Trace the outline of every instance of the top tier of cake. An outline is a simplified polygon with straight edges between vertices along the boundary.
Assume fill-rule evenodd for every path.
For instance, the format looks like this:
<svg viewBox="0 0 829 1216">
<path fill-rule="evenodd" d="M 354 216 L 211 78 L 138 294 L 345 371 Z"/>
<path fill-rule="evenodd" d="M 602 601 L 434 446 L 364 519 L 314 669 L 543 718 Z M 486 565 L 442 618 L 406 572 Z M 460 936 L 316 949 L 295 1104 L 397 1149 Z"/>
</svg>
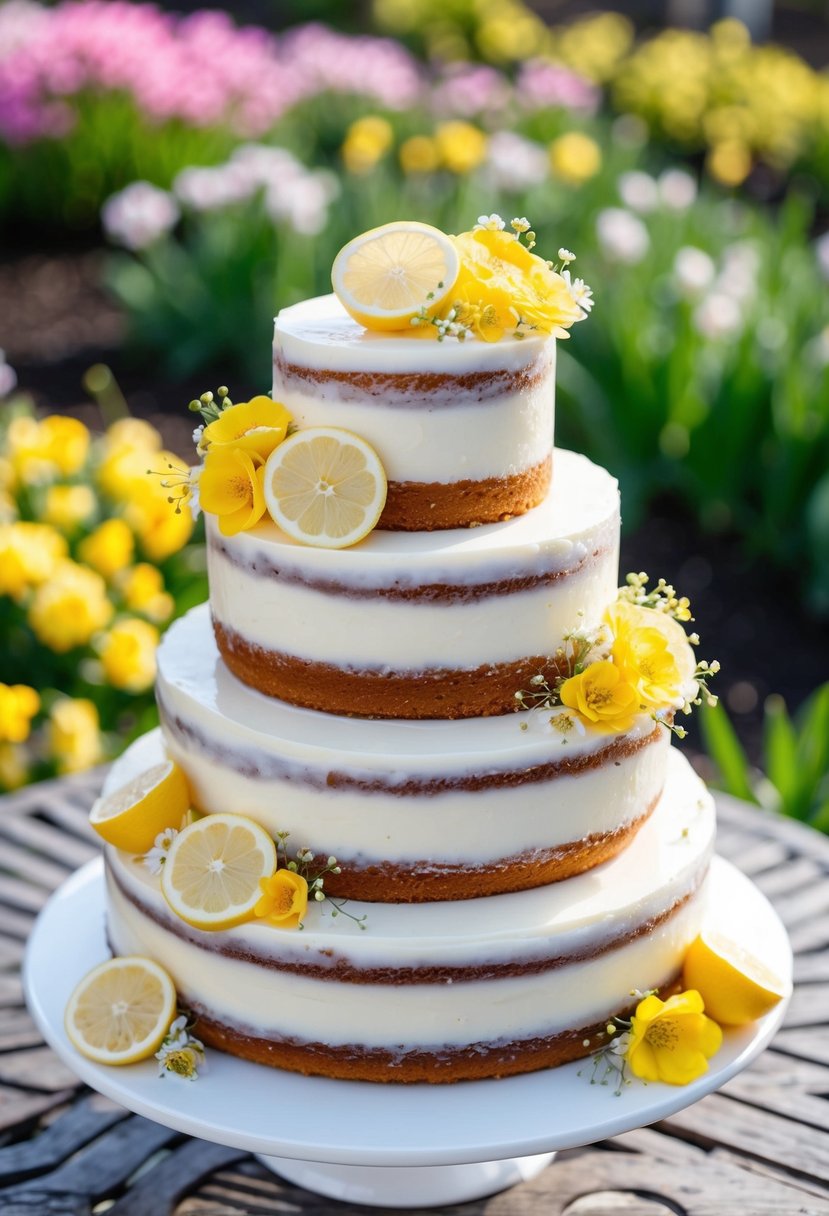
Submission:
<svg viewBox="0 0 829 1216">
<path fill-rule="evenodd" d="M 280 312 L 275 323 L 273 397 L 287 405 L 298 426 L 340 426 L 361 436 L 377 450 L 389 480 L 387 503 L 378 527 L 393 530 L 422 531 L 490 523 L 523 513 L 542 502 L 550 484 L 554 420 L 555 341 L 546 337 L 505 338 L 496 343 L 450 340 L 438 342 L 433 337 L 368 331 L 350 318 L 334 295 L 310 299 Z"/>
</svg>

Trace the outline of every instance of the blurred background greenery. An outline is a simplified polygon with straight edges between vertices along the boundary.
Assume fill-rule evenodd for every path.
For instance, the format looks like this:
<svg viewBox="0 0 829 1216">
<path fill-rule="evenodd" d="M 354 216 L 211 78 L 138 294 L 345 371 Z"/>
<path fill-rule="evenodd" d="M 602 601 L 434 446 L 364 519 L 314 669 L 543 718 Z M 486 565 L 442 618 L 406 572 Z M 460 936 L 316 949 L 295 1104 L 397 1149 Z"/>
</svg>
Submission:
<svg viewBox="0 0 829 1216">
<path fill-rule="evenodd" d="M 702 741 L 727 788 L 826 827 L 829 821 L 827 693 L 808 696 L 829 671 L 825 622 L 829 614 L 829 80 L 826 5 L 749 5 L 753 32 L 729 16 L 730 3 L 630 3 L 587 14 L 579 3 L 524 4 L 521 0 L 375 0 L 371 3 L 238 4 L 229 12 L 94 0 L 49 5 L 10 0 L 0 7 L 0 345 L 5 349 L 0 564 L 24 550 L 20 523 L 50 528 L 61 542 L 40 533 L 41 573 L 0 577 L 0 680 L 34 685 L 41 697 L 33 717 L 0 696 L 0 781 L 8 785 L 67 766 L 55 749 L 54 709 L 67 697 L 95 706 L 98 756 L 110 753 L 151 719 L 152 662 L 131 678 L 115 663 L 112 632 L 137 669 L 154 631 L 204 593 L 198 532 L 161 556 L 138 524 L 147 477 L 102 482 L 112 451 L 188 454 L 185 402 L 209 383 L 230 382 L 235 400 L 269 388 L 271 319 L 276 308 L 328 288 L 332 257 L 353 233 L 401 216 L 422 219 L 452 232 L 469 228 L 481 212 L 531 217 L 541 251 L 569 247 L 597 299 L 591 318 L 561 349 L 556 437 L 611 468 L 622 484 L 626 567 L 666 576 L 692 598 L 709 650 L 723 661 L 724 708 L 706 718 Z M 49 559 L 99 604 L 95 626 L 62 650 L 37 626 L 36 600 L 57 580 Z M 37 417 L 66 413 L 100 431 L 76 466 L 61 466 Z M 138 566 L 160 569 L 167 614 L 131 605 L 127 590 Z M 115 422 L 126 404 L 151 424 L 141 437 Z M 69 512 L 70 487 L 89 489 L 86 515 Z M 130 544 L 111 527 L 97 546 L 86 543 L 108 520 L 127 525 Z"/>
</svg>

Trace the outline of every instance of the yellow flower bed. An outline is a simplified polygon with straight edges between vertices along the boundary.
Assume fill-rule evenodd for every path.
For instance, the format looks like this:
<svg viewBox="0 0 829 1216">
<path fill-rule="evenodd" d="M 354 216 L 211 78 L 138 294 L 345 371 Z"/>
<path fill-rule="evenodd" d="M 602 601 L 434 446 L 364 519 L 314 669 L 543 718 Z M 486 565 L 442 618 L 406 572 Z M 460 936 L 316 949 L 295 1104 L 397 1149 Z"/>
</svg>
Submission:
<svg viewBox="0 0 829 1216">
<path fill-rule="evenodd" d="M 185 462 L 163 449 L 160 434 L 145 421 L 124 417 L 98 436 L 75 418 L 56 415 L 39 418 L 23 400 L 10 403 L 0 433 L 0 666 L 6 682 L 0 683 L 0 792 L 44 776 L 81 770 L 114 754 L 129 734 L 152 724 L 155 653 L 161 630 L 172 618 L 183 595 L 199 599 L 198 572 L 194 583 L 193 519 L 162 483 L 185 475 Z"/>
</svg>

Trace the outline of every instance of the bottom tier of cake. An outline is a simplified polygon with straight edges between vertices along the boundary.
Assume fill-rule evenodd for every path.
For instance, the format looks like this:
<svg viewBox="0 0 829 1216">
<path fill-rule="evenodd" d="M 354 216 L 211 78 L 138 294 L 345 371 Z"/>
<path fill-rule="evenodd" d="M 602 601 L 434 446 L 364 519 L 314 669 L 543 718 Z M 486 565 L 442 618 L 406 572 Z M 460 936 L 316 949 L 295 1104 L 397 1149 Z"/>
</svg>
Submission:
<svg viewBox="0 0 829 1216">
<path fill-rule="evenodd" d="M 199 1017 L 196 1032 L 210 1046 L 277 1067 L 340 1078 L 400 1082 L 437 1082 L 507 1075 L 556 1065 L 587 1055 L 602 1044 L 608 1018 L 631 1008 L 635 990 L 666 990 L 677 980 L 686 949 L 700 929 L 705 903 L 705 881 L 714 842 L 714 810 L 711 798 L 680 753 L 671 752 L 666 787 L 654 813 L 625 852 L 591 872 L 541 889 L 451 903 L 408 905 L 350 903 L 335 919 L 327 902 L 310 907 L 303 930 L 281 930 L 259 921 L 214 934 L 190 928 L 168 908 L 156 879 L 138 858 L 109 849 L 107 853 L 107 931 L 113 952 L 154 957 L 170 971 L 183 1002 Z M 116 766 L 108 781 L 112 789 L 160 756 L 158 735 L 137 743 Z M 367 918 L 363 929 L 345 913 Z"/>
</svg>

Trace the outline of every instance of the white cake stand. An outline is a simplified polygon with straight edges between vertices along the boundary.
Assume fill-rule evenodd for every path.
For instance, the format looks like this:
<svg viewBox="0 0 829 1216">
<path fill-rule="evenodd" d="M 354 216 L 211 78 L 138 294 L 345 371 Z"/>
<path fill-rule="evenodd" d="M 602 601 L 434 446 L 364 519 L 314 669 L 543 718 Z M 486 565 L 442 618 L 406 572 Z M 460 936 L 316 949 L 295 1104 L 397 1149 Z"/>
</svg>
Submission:
<svg viewBox="0 0 829 1216">
<path fill-rule="evenodd" d="M 207 1068 L 194 1084 L 173 1076 L 158 1077 L 155 1060 L 122 1068 L 102 1067 L 77 1054 L 65 1034 L 62 1015 L 71 991 L 86 972 L 109 956 L 104 929 L 104 882 L 100 859 L 81 868 L 46 904 L 29 939 L 24 968 L 25 991 L 31 1012 L 47 1042 L 84 1082 L 130 1110 L 184 1133 L 254 1152 L 279 1175 L 306 1188 L 343 1200 L 392 1207 L 448 1205 L 489 1195 L 541 1172 L 557 1150 L 588 1144 L 667 1117 L 714 1090 L 748 1065 L 769 1042 L 784 1016 L 784 1003 L 751 1027 L 729 1031 L 707 1074 L 684 1088 L 634 1082 L 617 1097 L 612 1087 L 590 1086 L 590 1061 L 506 1079 L 439 1085 L 386 1085 L 313 1078 L 277 1071 L 209 1050 Z M 717 857 L 712 868 L 712 919 L 748 945 L 762 943 L 762 955 L 780 975 L 791 976 L 791 953 L 784 927 L 762 893 L 734 867 Z"/>
</svg>

